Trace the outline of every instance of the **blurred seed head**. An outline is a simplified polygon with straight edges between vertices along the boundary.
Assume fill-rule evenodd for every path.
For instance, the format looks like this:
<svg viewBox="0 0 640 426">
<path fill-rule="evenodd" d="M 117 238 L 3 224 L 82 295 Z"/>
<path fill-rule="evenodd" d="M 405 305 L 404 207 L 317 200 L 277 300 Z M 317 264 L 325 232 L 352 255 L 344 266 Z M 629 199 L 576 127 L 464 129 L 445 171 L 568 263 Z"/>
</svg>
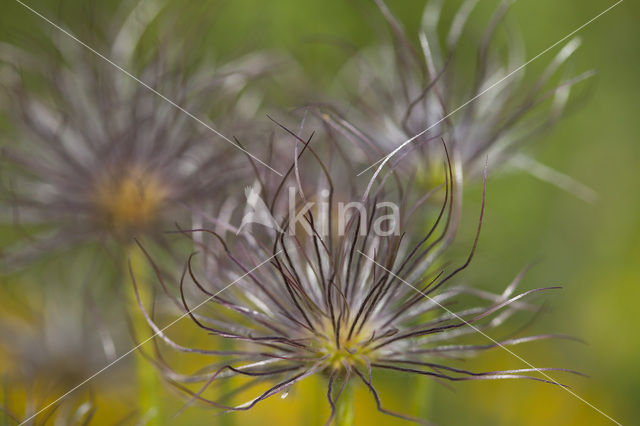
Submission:
<svg viewBox="0 0 640 426">
<path fill-rule="evenodd" d="M 250 86 L 281 64 L 280 56 L 268 53 L 253 53 L 230 62 L 215 64 L 205 58 L 198 61 L 187 59 L 180 43 L 159 43 L 151 53 L 140 51 L 141 39 L 162 10 L 161 2 L 141 2 L 115 31 L 107 32 L 105 38 L 113 41 L 104 48 L 95 47 L 123 68 L 123 72 L 62 34 L 54 34 L 51 49 L 41 47 L 34 52 L 8 44 L 0 46 L 0 65 L 5 95 L 3 105 L 15 128 L 12 140 L 5 143 L 2 154 L 5 175 L 2 190 L 3 202 L 12 207 L 5 212 L 3 220 L 17 222 L 29 232 L 35 224 L 46 228 L 21 247 L 10 247 L 8 264 L 18 264 L 20 260 L 88 241 L 114 241 L 119 245 L 128 244 L 133 235 L 151 234 L 162 242 L 162 234 L 174 221 L 191 216 L 190 206 L 194 201 L 214 203 L 222 199 L 228 187 L 247 173 L 246 163 L 240 150 L 198 121 L 203 120 L 222 134 L 250 129 L 249 120 L 260 105 L 260 98 Z M 136 75 L 144 84 L 134 81 L 126 72 Z M 184 110 L 199 118 L 190 117 Z"/>
<path fill-rule="evenodd" d="M 479 1 L 473 0 L 464 1 L 449 23 L 443 17 L 444 1 L 429 1 L 424 11 L 417 37 L 408 33 L 383 0 L 376 1 L 391 31 L 391 39 L 355 54 L 342 73 L 342 87 L 353 95 L 349 105 L 337 108 L 329 103 L 318 107 L 319 114 L 326 122 L 360 148 L 367 165 L 379 160 L 409 139 L 415 139 L 394 156 L 391 163 L 415 176 L 428 187 L 431 182 L 441 183 L 445 178 L 439 171 L 443 158 L 438 146 L 438 139 L 444 136 L 450 145 L 454 162 L 462 166 L 468 179 L 480 179 L 486 155 L 492 158 L 492 167 L 509 167 L 528 168 L 519 157 L 525 157 L 521 145 L 552 126 L 565 113 L 573 85 L 594 74 L 590 72 L 575 76 L 571 74 L 569 60 L 581 42 L 576 38 L 565 44 L 535 81 L 525 78 L 525 58 L 518 34 L 502 21 L 512 1 L 502 1 L 481 34 L 468 34 L 467 24 Z M 566 184 L 550 174 L 533 173 L 566 188 Z M 470 41 L 475 51 L 468 51 Z"/>
<path fill-rule="evenodd" d="M 130 167 L 124 170 L 124 175 L 109 176 L 108 174 L 97 184 L 94 203 L 97 217 L 101 218 L 105 227 L 118 235 L 129 235 L 135 233 L 135 231 L 148 228 L 156 222 L 164 207 L 163 205 L 170 196 L 170 190 L 164 186 L 158 177 L 135 167 Z"/>
</svg>

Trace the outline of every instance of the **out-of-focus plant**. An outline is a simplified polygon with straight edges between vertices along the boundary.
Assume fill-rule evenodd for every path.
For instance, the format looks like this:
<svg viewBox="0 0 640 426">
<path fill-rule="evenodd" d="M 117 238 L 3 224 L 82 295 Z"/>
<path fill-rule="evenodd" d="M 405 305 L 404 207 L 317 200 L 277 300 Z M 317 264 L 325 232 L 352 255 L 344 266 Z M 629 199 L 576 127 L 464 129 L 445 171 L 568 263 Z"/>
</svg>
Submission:
<svg viewBox="0 0 640 426">
<path fill-rule="evenodd" d="M 458 172 L 464 172 L 468 179 L 478 179 L 482 174 L 484 159 L 489 154 L 493 168 L 520 168 L 588 200 L 594 200 L 594 192 L 568 177 L 539 163 L 523 152 L 522 144 L 550 128 L 566 111 L 575 84 L 594 75 L 591 71 L 573 76 L 567 63 L 581 43 L 577 37 L 565 44 L 534 82 L 525 78 L 523 48 L 517 33 L 501 23 L 513 0 L 503 0 L 489 21 L 483 34 L 464 37 L 467 22 L 479 0 L 467 0 L 461 5 L 447 29 L 445 40 L 441 40 L 443 21 L 441 17 L 444 0 L 429 1 L 424 11 L 416 43 L 382 0 L 375 0 L 391 29 L 392 39 L 355 54 L 342 73 L 340 86 L 351 92 L 348 106 L 336 108 L 330 104 L 322 104 L 317 110 L 326 122 L 358 146 L 369 166 L 402 146 L 390 161 L 418 177 L 419 182 L 443 181 L 438 166 L 443 159 L 437 143 L 440 137 L 446 137 L 451 147 L 452 157 Z M 467 38 L 474 40 L 476 61 L 468 59 L 474 55 L 459 54 Z M 507 35 L 499 38 L 501 26 Z"/>
<path fill-rule="evenodd" d="M 177 39 L 158 23 L 171 20 L 166 1 L 122 1 L 114 18 L 96 20 L 91 39 L 78 42 L 71 33 L 56 32 L 47 43 L 39 44 L 34 48 L 5 43 L 0 45 L 0 74 L 2 78 L 2 107 L 12 123 L 11 136 L 2 141 L 2 204 L 11 207 L 3 210 L 1 220 L 15 225 L 24 237 L 5 249 L 0 260 L 4 272 L 17 269 L 35 257 L 49 258 L 57 252 L 92 244 L 100 259 L 114 260 L 116 275 L 124 270 L 134 236 L 144 236 L 174 256 L 180 252 L 167 242 L 165 233 L 177 221 L 190 221 L 193 201 L 213 203 L 223 199 L 246 174 L 244 159 L 236 143 L 223 134 L 246 131 L 261 101 L 261 95 L 253 90 L 256 82 L 280 65 L 281 57 L 270 53 L 254 52 L 225 63 L 216 63 L 208 56 L 183 49 L 188 40 Z M 150 414 L 157 423 L 159 403 L 156 399 L 161 386 L 149 364 L 140 358 L 137 366 L 140 419 Z M 119 286 L 98 287 L 114 274 L 104 273 L 90 277 L 94 295 L 107 288 L 124 295 Z M 40 416 L 52 412 L 54 407 L 39 399 L 30 410 L 46 409 Z M 139 314 L 134 304 L 134 312 L 129 312 L 134 330 L 138 328 Z M 95 373 L 103 364 L 76 377 L 76 384 Z M 71 265 L 88 258 L 71 251 Z M 73 337 L 88 345 L 91 341 L 83 334 L 73 333 Z M 82 353 L 68 355 L 68 362 L 83 358 Z M 65 289 L 69 298 L 75 297 L 70 286 L 57 286 Z M 115 311 L 124 307 L 117 303 L 109 309 Z"/>
<path fill-rule="evenodd" d="M 194 61 L 186 55 L 179 43 L 158 43 L 151 53 L 138 50 L 143 35 L 149 37 L 150 27 L 159 18 L 163 2 L 141 2 L 132 10 L 121 25 L 103 35 L 111 43 L 102 51 L 120 67 L 137 76 L 148 88 L 63 34 L 52 36 L 53 47 L 32 52 L 7 44 L 0 46 L 0 56 L 5 110 L 16 130 L 2 152 L 3 169 L 12 171 L 3 177 L 3 202 L 12 207 L 3 212 L 4 219 L 24 228 L 29 236 L 6 250 L 5 265 L 14 266 L 26 257 L 53 251 L 88 241 L 103 243 L 108 247 L 125 247 L 134 235 L 152 235 L 159 244 L 164 244 L 163 231 L 172 227 L 173 222 L 190 214 L 188 204 L 197 199 L 216 200 L 244 174 L 243 168 L 238 166 L 237 149 L 186 114 L 181 108 L 204 117 L 211 112 L 220 115 L 220 124 L 236 129 L 257 107 L 259 96 L 250 96 L 249 83 L 274 69 L 279 60 L 270 54 L 254 53 L 232 62 L 215 65 L 205 57 Z"/>
<path fill-rule="evenodd" d="M 51 287 L 36 295 L 22 293 L 13 297 L 8 290 L 3 289 L 3 300 L 13 302 L 13 307 L 4 309 L 0 323 L 0 356 L 2 360 L 0 388 L 0 417 L 7 416 L 17 423 L 30 419 L 32 424 L 88 424 L 94 415 L 104 416 L 104 411 L 99 410 L 96 395 L 96 385 L 102 395 L 121 387 L 122 373 L 127 370 L 129 364 L 123 363 L 112 370 L 110 375 L 99 379 L 97 383 L 91 383 L 63 399 L 56 399 L 94 373 L 116 357 L 115 339 L 99 309 L 95 308 L 95 302 L 88 303 L 83 297 L 72 301 L 62 299 Z M 49 409 L 38 414 L 41 408 L 50 403 L 54 404 Z"/>
</svg>

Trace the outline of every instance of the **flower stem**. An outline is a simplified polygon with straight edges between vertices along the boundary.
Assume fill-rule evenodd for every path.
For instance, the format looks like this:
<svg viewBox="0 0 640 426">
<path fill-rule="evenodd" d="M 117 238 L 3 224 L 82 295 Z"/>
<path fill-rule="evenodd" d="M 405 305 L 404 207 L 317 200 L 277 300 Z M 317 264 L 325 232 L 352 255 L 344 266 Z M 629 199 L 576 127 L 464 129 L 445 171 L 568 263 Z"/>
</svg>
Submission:
<svg viewBox="0 0 640 426">
<path fill-rule="evenodd" d="M 147 426 L 158 426 L 162 425 L 160 409 L 160 391 L 161 385 L 154 367 L 139 351 L 135 354 L 138 402 L 141 423 Z M 128 251 L 131 270 L 135 277 L 140 297 L 143 302 L 150 299 L 150 288 L 148 280 L 148 267 L 145 259 L 141 256 L 140 251 L 132 247 Z M 140 310 L 134 292 L 130 291 L 129 313 L 137 341 L 141 342 L 149 337 L 150 332 L 145 319 Z"/>
<path fill-rule="evenodd" d="M 418 418 L 425 419 L 429 416 L 431 410 L 432 390 L 432 386 L 433 382 L 423 377 L 417 377 L 413 379 L 414 381 L 414 393 L 413 391 L 414 399 L 413 403 L 414 405 L 414 411 Z"/>
<path fill-rule="evenodd" d="M 354 425 L 354 416 L 355 412 L 354 407 L 354 387 L 352 382 L 346 383 L 342 392 L 337 402 L 335 422 L 335 426 L 350 426 Z"/>
</svg>

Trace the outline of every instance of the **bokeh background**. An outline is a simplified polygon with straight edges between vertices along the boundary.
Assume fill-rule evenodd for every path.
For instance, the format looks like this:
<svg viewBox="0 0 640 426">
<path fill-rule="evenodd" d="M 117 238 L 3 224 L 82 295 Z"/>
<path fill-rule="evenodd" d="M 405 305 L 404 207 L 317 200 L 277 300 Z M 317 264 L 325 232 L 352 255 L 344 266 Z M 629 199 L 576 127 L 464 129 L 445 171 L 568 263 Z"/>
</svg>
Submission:
<svg viewBox="0 0 640 426">
<path fill-rule="evenodd" d="M 478 254 L 462 280 L 479 288 L 499 290 L 527 263 L 541 260 L 525 278 L 524 288 L 561 284 L 564 289 L 547 297 L 548 308 L 532 328 L 537 332 L 562 332 L 586 340 L 586 344 L 557 341 L 514 347 L 514 351 L 534 365 L 567 367 L 586 373 L 590 378 L 566 378 L 573 392 L 623 424 L 640 424 L 640 321 L 637 314 L 640 297 L 640 121 L 637 116 L 640 93 L 640 3 L 627 0 L 580 32 L 583 43 L 573 62 L 576 70 L 597 69 L 597 78 L 590 83 L 588 96 L 550 132 L 543 135 L 525 149 L 540 161 L 575 178 L 597 192 L 599 198 L 591 204 L 520 171 L 491 177 L 488 182 L 487 214 Z M 387 29 L 373 3 L 363 0 L 236 0 L 232 1 L 174 2 L 172 13 L 179 17 L 174 34 L 194 30 L 189 24 L 195 20 L 210 23 L 196 28 L 199 42 L 187 47 L 225 59 L 258 48 L 277 49 L 293 56 L 320 92 L 339 97 L 341 89 L 335 77 L 349 56 L 334 46 L 317 40 L 342 40 L 361 48 L 377 40 Z M 387 408 L 424 415 L 438 424 L 519 425 L 559 424 L 572 425 L 606 425 L 612 422 L 579 399 L 560 388 L 533 382 L 472 382 L 455 384 L 454 391 L 409 377 L 391 375 L 383 378 L 380 390 Z M 508 23 L 521 32 L 529 59 L 614 3 L 606 0 L 520 0 L 509 10 Z M 292 390 L 285 399 L 274 397 L 249 412 L 218 418 L 206 409 L 192 407 L 165 424 L 322 424 L 329 413 L 321 379 L 313 378 Z M 50 296 L 69 304 L 74 292 L 62 287 L 46 288 L 53 277 L 33 269 L 29 274 L 3 274 L 0 292 L 0 321 L 9 324 L 8 316 L 20 311 L 26 299 L 36 304 Z M 94 424 L 136 423 L 125 418 L 138 401 L 135 375 L 121 373 L 128 368 L 126 363 L 107 380 L 101 377 L 93 386 L 99 406 Z M 94 2 L 106 20 L 118 1 L 31 0 L 28 4 L 81 37 L 91 35 L 84 15 Z M 13 0 L 0 0 L 0 39 L 10 42 L 26 35 L 46 38 L 54 29 Z M 356 389 L 356 424 L 402 424 L 378 412 L 365 387 Z M 411 33 L 415 35 L 425 1 L 388 1 L 390 6 Z M 477 370 L 526 367 L 511 355 L 499 349 L 468 362 Z M 497 2 L 482 0 L 471 20 L 470 28 L 480 31 Z M 157 385 L 164 413 L 173 413 L 182 406 L 175 394 Z M 479 200 L 478 187 L 468 187 L 466 206 L 473 213 Z M 0 241 L 5 247 L 17 237 L 14 229 L 7 225 L 0 229 Z M 1 374 L 12 371 L 12 361 L 0 358 Z M 274 99 L 289 108 L 287 95 L 274 90 Z M 460 2 L 446 2 L 445 16 L 451 16 Z M 11 123 L 3 117 L 0 126 L 4 134 L 11 134 Z M 527 70 L 539 70 L 557 49 Z M 0 413 L 0 424 L 13 424 Z M 58 272 L 63 279 L 73 271 Z"/>
</svg>

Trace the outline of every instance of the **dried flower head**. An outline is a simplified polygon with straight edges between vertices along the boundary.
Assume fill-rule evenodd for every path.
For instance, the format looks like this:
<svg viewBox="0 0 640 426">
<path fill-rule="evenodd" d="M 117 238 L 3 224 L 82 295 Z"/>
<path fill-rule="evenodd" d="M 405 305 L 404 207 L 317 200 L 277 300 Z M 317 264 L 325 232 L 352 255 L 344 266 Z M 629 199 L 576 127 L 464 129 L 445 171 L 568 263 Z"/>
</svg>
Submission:
<svg viewBox="0 0 640 426">
<path fill-rule="evenodd" d="M 474 43 L 476 55 L 460 55 L 466 24 L 478 0 L 467 0 L 461 5 L 448 28 L 446 39 L 441 42 L 443 0 L 429 1 L 423 13 L 417 44 L 382 0 L 376 1 L 391 29 L 392 41 L 356 54 L 345 69 L 346 82 L 343 86 L 354 93 L 348 107 L 339 108 L 323 105 L 319 110 L 324 120 L 361 148 L 369 165 L 406 143 L 391 161 L 398 164 L 404 159 L 403 167 L 429 183 L 435 176 L 440 183 L 443 175 L 432 176 L 443 159 L 438 146 L 438 139 L 444 135 L 450 145 L 454 162 L 463 166 L 466 176 L 475 180 L 481 177 L 485 155 L 490 155 L 493 166 L 505 164 L 530 169 L 535 167 L 534 174 L 572 190 L 579 187 L 582 195 L 588 190 L 563 178 L 559 179 L 560 173 L 552 173 L 524 155 L 519 147 L 526 140 L 555 123 L 565 111 L 574 84 L 592 75 L 590 71 L 578 76 L 558 76 L 564 65 L 581 43 L 576 39 L 569 41 L 533 83 L 524 78 L 525 59 L 517 35 L 506 30 L 506 37 L 498 37 L 501 22 L 512 0 L 504 0 L 494 14 L 482 35 L 468 36 Z"/>
<path fill-rule="evenodd" d="M 159 274 L 168 297 L 212 339 L 221 339 L 212 350 L 187 346 L 156 325 L 156 318 L 138 301 L 150 326 L 164 344 L 156 346 L 156 363 L 169 381 L 192 397 L 189 402 L 200 401 L 227 412 L 246 410 L 312 375 L 325 376 L 332 420 L 346 384 L 359 381 L 370 390 L 380 411 L 406 420 L 423 421 L 384 408 L 374 384 L 376 372 L 386 370 L 421 375 L 444 381 L 503 379 L 527 379 L 559 383 L 532 375 L 533 369 L 478 372 L 453 366 L 451 356 L 466 356 L 477 351 L 551 337 L 547 335 L 513 338 L 487 344 L 465 344 L 464 338 L 481 330 L 496 329 L 519 312 L 537 309 L 523 298 L 545 289 L 534 289 L 515 295 L 521 274 L 500 295 L 452 284 L 455 278 L 470 264 L 479 238 L 477 234 L 468 256 L 459 266 L 444 263 L 444 253 L 455 231 L 455 185 L 450 161 L 444 165 L 445 184 L 415 201 L 399 180 L 379 183 L 363 201 L 354 194 L 345 199 L 344 188 L 338 188 L 333 178 L 340 175 L 338 161 L 322 162 L 311 141 L 300 137 L 301 150 L 282 181 L 269 190 L 263 204 L 272 218 L 283 217 L 275 227 L 266 222 L 241 230 L 236 238 L 224 238 L 214 231 L 205 229 L 182 230 L 186 235 L 193 236 L 200 253 L 190 256 L 180 280 L 180 296 L 173 295 Z M 163 354 L 165 345 L 179 351 L 212 357 L 203 369 L 185 373 L 170 365 Z M 426 234 L 416 238 L 411 230 L 411 217 L 418 209 L 434 219 Z M 442 205 L 434 211 L 423 203 L 438 191 L 444 192 Z M 293 212 L 278 211 L 278 206 L 294 206 Z M 313 164 L 320 167 L 320 175 L 309 174 Z M 252 388 L 260 386 L 264 389 L 246 397 Z"/>
<path fill-rule="evenodd" d="M 246 85 L 274 68 L 279 60 L 271 55 L 256 53 L 216 67 L 204 59 L 186 66 L 182 51 L 162 44 L 142 61 L 137 49 L 149 23 L 158 16 L 154 14 L 141 21 L 139 8 L 146 7 L 143 1 L 114 35 L 106 34 L 113 43 L 105 53 L 121 67 L 139 76 L 139 81 L 63 35 L 53 38 L 54 52 L 40 48 L 35 54 L 8 44 L 2 45 L 0 55 L 7 102 L 5 106 L 17 129 L 16 138 L 3 149 L 2 159 L 10 173 L 5 178 L 3 201 L 13 206 L 13 219 L 21 224 L 43 224 L 47 232 L 38 233 L 35 243 L 29 239 L 27 251 L 12 246 L 12 258 L 47 251 L 85 241 L 109 241 L 128 242 L 133 235 L 153 234 L 157 237 L 177 219 L 191 211 L 184 206 L 196 199 L 217 200 L 226 191 L 226 187 L 245 172 L 236 162 L 238 149 L 184 111 L 204 117 L 222 110 L 226 115 L 219 119 L 229 127 L 244 124 L 246 114 L 252 115 L 258 99 Z M 254 100 L 240 102 L 243 94 Z"/>
</svg>

